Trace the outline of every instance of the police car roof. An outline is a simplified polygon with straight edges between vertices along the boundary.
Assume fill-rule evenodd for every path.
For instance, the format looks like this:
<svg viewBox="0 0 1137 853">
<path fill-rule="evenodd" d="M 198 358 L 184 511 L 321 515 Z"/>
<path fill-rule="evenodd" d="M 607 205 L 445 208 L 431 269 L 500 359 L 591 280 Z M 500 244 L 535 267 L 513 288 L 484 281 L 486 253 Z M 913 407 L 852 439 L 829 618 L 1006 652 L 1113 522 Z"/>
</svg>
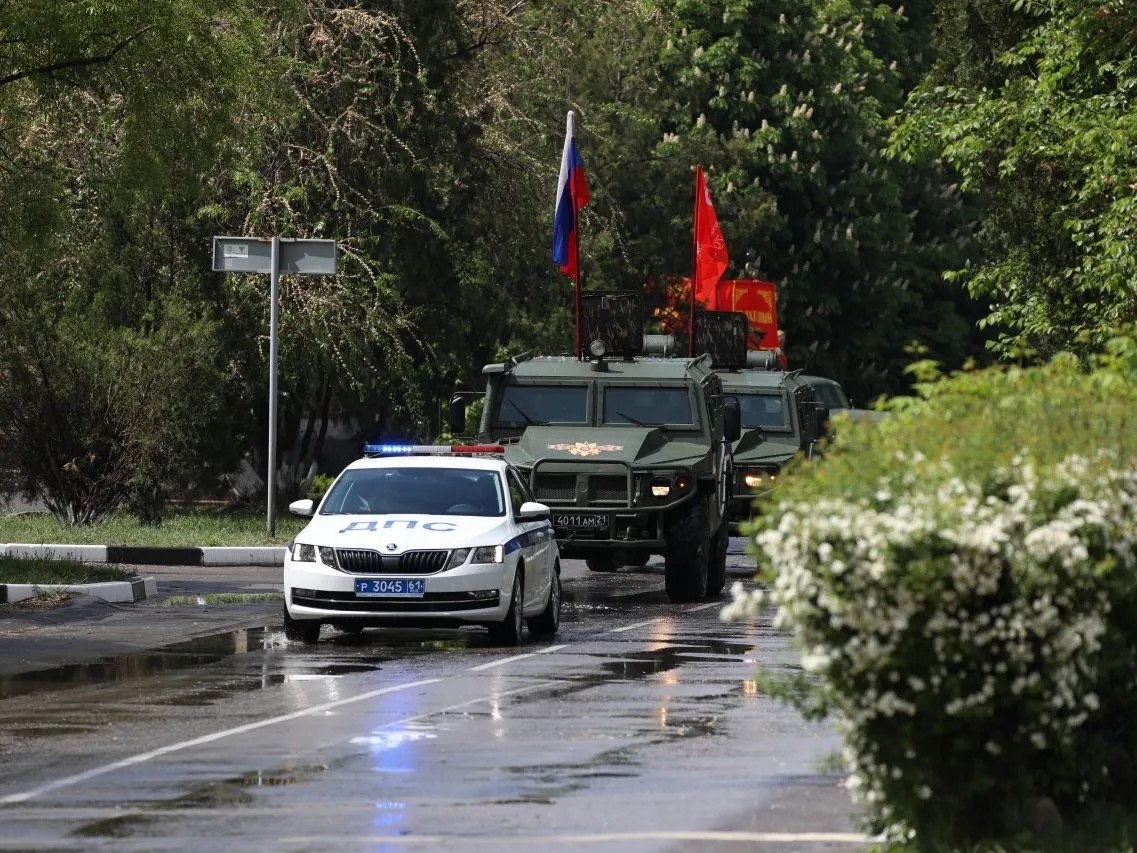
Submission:
<svg viewBox="0 0 1137 853">
<path fill-rule="evenodd" d="M 437 454 L 427 455 L 393 454 L 385 456 L 365 457 L 354 461 L 348 465 L 346 469 L 364 469 L 393 467 L 434 469 L 445 468 L 462 468 L 474 470 L 504 470 L 507 464 L 503 458 L 489 454 Z"/>
</svg>

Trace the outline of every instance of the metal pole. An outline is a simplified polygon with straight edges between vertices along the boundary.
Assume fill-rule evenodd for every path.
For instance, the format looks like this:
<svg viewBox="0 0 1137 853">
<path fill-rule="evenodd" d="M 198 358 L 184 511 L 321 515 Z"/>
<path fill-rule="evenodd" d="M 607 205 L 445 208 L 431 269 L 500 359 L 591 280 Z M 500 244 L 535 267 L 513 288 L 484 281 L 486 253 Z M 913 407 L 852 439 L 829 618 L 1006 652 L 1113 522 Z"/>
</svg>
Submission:
<svg viewBox="0 0 1137 853">
<path fill-rule="evenodd" d="M 278 380 L 277 373 L 279 320 L 278 291 L 280 238 L 273 236 L 271 245 L 270 294 L 270 343 L 269 366 L 269 408 L 267 473 L 267 529 L 270 536 L 275 538 L 276 504 L 277 442 L 277 416 Z"/>
<path fill-rule="evenodd" d="M 689 357 L 696 357 L 695 348 L 695 326 L 696 288 L 698 284 L 699 263 L 698 254 L 698 244 L 699 214 L 700 200 L 699 195 L 701 171 L 701 165 L 697 165 L 695 191 L 695 205 L 693 226 L 692 271 L 690 298 L 689 323 Z"/>
</svg>

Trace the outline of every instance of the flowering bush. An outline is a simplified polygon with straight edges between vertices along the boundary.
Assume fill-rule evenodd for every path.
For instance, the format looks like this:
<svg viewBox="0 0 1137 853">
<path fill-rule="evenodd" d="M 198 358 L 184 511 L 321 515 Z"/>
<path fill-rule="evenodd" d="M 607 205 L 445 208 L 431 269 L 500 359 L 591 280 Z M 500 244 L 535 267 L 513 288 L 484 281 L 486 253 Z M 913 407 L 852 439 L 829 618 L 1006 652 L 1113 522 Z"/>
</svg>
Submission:
<svg viewBox="0 0 1137 853">
<path fill-rule="evenodd" d="M 744 593 L 738 584 L 723 618 L 751 617 L 767 601 L 777 606 L 776 626 L 795 632 L 810 689 L 790 693 L 804 711 L 832 714 L 845 738 L 850 783 L 879 825 L 900 836 L 953 844 L 1006 835 L 1031 798 L 1050 797 L 1064 814 L 1075 815 L 1088 804 L 1131 804 L 1137 785 L 1137 546 L 1137 424 L 1127 347 L 1092 374 L 1065 357 L 1041 368 L 966 374 L 922 387 L 923 397 L 898 406 L 899 416 L 879 424 L 844 424 L 827 459 L 791 475 L 755 536 L 761 562 L 770 580 L 768 591 Z"/>
</svg>

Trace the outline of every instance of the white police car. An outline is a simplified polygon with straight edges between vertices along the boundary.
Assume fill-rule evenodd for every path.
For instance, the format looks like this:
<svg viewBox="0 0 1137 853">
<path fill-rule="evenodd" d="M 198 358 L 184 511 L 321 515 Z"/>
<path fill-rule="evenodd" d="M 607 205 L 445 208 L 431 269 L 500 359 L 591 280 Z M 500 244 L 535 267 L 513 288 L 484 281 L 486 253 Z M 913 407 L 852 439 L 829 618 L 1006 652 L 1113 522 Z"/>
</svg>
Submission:
<svg viewBox="0 0 1137 853">
<path fill-rule="evenodd" d="M 315 644 L 325 622 L 350 633 L 372 626 L 430 627 L 468 623 L 488 626 L 494 641 L 511 646 L 519 641 L 524 619 L 533 635 L 552 635 L 558 630 L 561 604 L 559 553 L 547 506 L 533 502 L 526 483 L 502 457 L 498 446 L 383 446 L 365 447 L 365 457 L 350 464 L 334 482 L 316 508 L 310 499 L 291 503 L 292 513 L 314 517 L 288 549 L 284 561 L 285 625 L 287 638 Z"/>
</svg>

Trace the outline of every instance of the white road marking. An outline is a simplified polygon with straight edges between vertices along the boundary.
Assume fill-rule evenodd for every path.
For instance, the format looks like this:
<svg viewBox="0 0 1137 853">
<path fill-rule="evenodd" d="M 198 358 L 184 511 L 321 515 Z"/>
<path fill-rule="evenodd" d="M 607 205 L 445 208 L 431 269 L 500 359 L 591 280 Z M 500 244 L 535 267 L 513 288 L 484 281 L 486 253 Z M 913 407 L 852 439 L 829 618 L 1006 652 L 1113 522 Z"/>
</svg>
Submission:
<svg viewBox="0 0 1137 853">
<path fill-rule="evenodd" d="M 350 844 L 405 846 L 434 845 L 441 849 L 468 844 L 484 846 L 490 843 L 495 845 L 578 844 L 606 844 L 637 841 L 673 841 L 753 843 L 826 843 L 867 844 L 883 842 L 883 838 L 848 832 L 761 832 L 739 831 L 635 831 L 587 834 L 568 834 L 537 836 L 468 837 L 439 835 L 427 836 L 354 835 L 350 836 L 308 836 L 277 839 L 274 844 L 322 846 Z"/>
<path fill-rule="evenodd" d="M 158 757 L 216 741 L 231 736 L 248 732 L 320 713 L 324 711 L 388 694 L 438 683 L 444 679 L 434 678 L 399 684 L 311 707 L 306 709 L 225 730 L 142 753 L 45 784 L 27 791 L 0 797 L 0 804 L 13 804 L 23 802 L 49 792 L 74 785 L 119 769 L 140 764 Z"/>
<path fill-rule="evenodd" d="M 713 607 L 721 607 L 726 605 L 722 602 L 716 601 L 686 609 L 684 612 L 691 613 L 709 609 Z"/>
<path fill-rule="evenodd" d="M 610 634 L 622 633 L 637 628 L 647 626 L 653 624 L 660 620 L 657 618 L 655 619 L 648 620 L 641 622 L 635 623 L 621 627 L 604 631 L 599 633 L 599 636 Z"/>
<path fill-rule="evenodd" d="M 544 648 L 534 652 L 520 654 L 492 661 L 469 668 L 468 672 L 482 671 L 501 666 L 516 661 L 543 654 L 547 654 L 553 652 L 566 648 L 568 644 L 562 644 Z"/>
</svg>

